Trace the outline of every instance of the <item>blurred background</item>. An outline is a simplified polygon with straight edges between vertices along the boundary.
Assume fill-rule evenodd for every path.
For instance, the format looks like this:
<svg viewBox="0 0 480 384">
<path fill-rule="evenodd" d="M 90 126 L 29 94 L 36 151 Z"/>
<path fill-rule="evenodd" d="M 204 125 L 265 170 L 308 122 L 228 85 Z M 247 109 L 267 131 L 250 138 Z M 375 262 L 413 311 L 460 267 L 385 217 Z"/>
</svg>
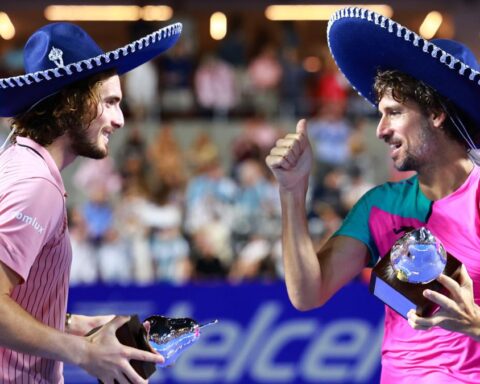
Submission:
<svg viewBox="0 0 480 384">
<path fill-rule="evenodd" d="M 348 85 L 331 60 L 326 39 L 327 21 L 333 11 L 349 4 L 315 1 L 300 7 L 297 2 L 252 0 L 113 1 L 85 1 L 2 0 L 0 4 L 0 78 L 23 74 L 22 47 L 34 30 L 49 22 L 71 21 L 83 27 L 105 51 L 113 50 L 173 22 L 183 22 L 183 33 L 178 43 L 165 54 L 122 77 L 126 126 L 111 137 L 111 157 L 100 161 L 81 159 L 63 172 L 69 196 L 69 223 L 74 254 L 71 277 L 69 311 L 87 314 L 106 313 L 140 314 L 141 319 L 153 314 L 196 318 L 200 323 L 219 318 L 219 323 L 205 330 L 198 342 L 186 351 L 174 366 L 158 371 L 150 382 L 197 383 L 378 383 L 381 338 L 383 334 L 383 305 L 368 293 L 368 269 L 322 309 L 306 313 L 296 312 L 288 302 L 283 281 L 280 240 L 280 207 L 276 184 L 263 161 L 278 138 L 294 130 L 298 118 L 307 118 L 315 158 L 307 204 L 310 231 L 318 247 L 336 230 L 349 210 L 362 194 L 377 184 L 410 176 L 393 170 L 384 145 L 375 138 L 376 110 L 357 95 Z M 468 45 L 478 55 L 480 48 L 479 0 L 421 1 L 400 0 L 381 3 L 358 1 L 354 4 L 367 7 L 392 18 L 426 38 L 454 38 Z M 80 370 L 66 366 L 66 383 L 95 383 Z M 9 119 L 1 119 L 0 136 L 8 135 Z"/>
</svg>

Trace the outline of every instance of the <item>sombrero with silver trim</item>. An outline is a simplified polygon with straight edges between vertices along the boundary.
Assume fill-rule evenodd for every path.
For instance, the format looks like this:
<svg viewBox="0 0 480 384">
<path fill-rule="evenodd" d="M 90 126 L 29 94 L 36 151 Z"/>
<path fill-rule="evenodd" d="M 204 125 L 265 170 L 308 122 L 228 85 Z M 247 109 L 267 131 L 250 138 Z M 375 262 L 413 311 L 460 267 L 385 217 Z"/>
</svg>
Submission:
<svg viewBox="0 0 480 384">
<path fill-rule="evenodd" d="M 172 46 L 178 39 L 181 33 L 182 25 L 178 23 L 167 26 L 156 31 L 120 48 L 105 53 L 83 29 L 76 25 L 64 22 L 47 24 L 35 32 L 28 40 L 24 48 L 24 65 L 26 74 L 18 76 L 0 79 L 0 116 L 7 117 L 15 116 L 25 111 L 33 105 L 53 94 L 72 83 L 79 80 L 109 69 L 115 68 L 119 76 L 146 62 Z"/>
<path fill-rule="evenodd" d="M 378 70 L 398 70 L 424 82 L 469 115 L 476 124 L 476 128 L 480 128 L 480 67 L 474 55 L 466 46 L 453 40 L 441 39 L 433 39 L 429 41 L 392 20 L 369 10 L 353 7 L 337 11 L 330 19 L 327 30 L 328 44 L 333 57 L 341 71 L 358 93 L 376 106 L 376 102 L 373 90 L 374 78 Z"/>
</svg>

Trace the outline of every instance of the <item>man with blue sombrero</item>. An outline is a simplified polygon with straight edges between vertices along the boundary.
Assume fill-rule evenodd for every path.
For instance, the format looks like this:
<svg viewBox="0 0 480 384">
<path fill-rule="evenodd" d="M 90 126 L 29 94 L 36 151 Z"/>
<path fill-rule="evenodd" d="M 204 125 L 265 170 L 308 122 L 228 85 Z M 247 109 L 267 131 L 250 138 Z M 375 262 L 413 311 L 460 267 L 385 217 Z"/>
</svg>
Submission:
<svg viewBox="0 0 480 384">
<path fill-rule="evenodd" d="M 153 58 L 173 45 L 181 34 L 181 24 L 170 25 L 111 52 L 103 52 L 86 32 L 77 26 L 67 23 L 54 23 L 41 28 L 30 37 L 24 48 L 25 75 L 0 79 L 0 116 L 12 118 L 11 146 L 0 153 L 0 382 L 11 383 L 63 383 L 62 362 L 76 364 L 105 383 L 147 383 L 130 365 L 130 359 L 153 363 L 163 363 L 163 356 L 122 345 L 114 334 L 129 318 L 124 316 L 104 316 L 90 317 L 66 314 L 69 273 L 72 255 L 67 226 L 66 203 L 67 196 L 60 172 L 78 156 L 100 159 L 107 156 L 110 136 L 125 123 L 120 105 L 122 97 L 119 76 Z M 91 329 L 104 325 L 88 337 L 83 336 Z"/>
<path fill-rule="evenodd" d="M 439 305 L 439 310 L 429 317 L 421 317 L 413 311 L 408 312 L 408 321 L 386 306 L 385 331 L 382 353 L 382 383 L 480 383 L 480 219 L 480 163 L 478 134 L 480 130 L 480 67 L 471 51 L 463 45 L 451 40 L 426 40 L 390 19 L 364 9 L 348 8 L 334 14 L 328 25 L 328 42 L 332 55 L 341 71 L 359 93 L 377 107 L 380 113 L 377 136 L 389 146 L 392 160 L 397 170 L 416 170 L 416 176 L 400 182 L 381 185 L 366 193 L 354 207 L 340 228 L 319 251 L 315 249 L 309 236 L 305 214 L 305 199 L 312 162 L 312 153 L 304 119 L 297 124 L 296 132 L 279 140 L 267 158 L 267 163 L 279 182 L 283 214 L 283 249 L 287 288 L 294 307 L 304 310 L 321 306 L 338 290 L 360 273 L 365 266 L 374 265 L 403 234 L 402 229 L 426 227 L 463 265 L 457 281 L 443 274 L 437 278 L 448 294 L 425 290 L 425 297 Z"/>
</svg>

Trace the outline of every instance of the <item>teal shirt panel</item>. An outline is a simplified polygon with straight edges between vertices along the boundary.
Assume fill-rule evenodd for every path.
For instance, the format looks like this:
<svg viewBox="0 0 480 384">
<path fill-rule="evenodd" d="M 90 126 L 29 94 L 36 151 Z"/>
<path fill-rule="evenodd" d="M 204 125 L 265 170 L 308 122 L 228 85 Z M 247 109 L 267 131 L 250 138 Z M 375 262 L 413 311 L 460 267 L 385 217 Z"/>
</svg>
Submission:
<svg viewBox="0 0 480 384">
<path fill-rule="evenodd" d="M 370 254 L 369 266 L 373 266 L 391 247 L 398 238 L 404 233 L 406 228 L 412 227 L 417 228 L 428 221 L 432 206 L 432 202 L 426 198 L 419 186 L 417 175 L 398 182 L 388 182 L 374 188 L 368 192 L 359 200 L 348 214 L 339 230 L 335 232 L 333 236 L 346 236 L 354 238 L 365 244 L 369 250 Z"/>
</svg>

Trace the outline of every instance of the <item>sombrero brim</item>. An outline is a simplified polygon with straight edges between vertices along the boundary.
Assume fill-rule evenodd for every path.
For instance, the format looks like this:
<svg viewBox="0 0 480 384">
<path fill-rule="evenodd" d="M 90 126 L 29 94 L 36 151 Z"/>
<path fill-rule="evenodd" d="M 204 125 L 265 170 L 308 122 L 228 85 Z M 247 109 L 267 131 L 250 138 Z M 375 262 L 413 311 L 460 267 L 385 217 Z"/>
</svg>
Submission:
<svg viewBox="0 0 480 384">
<path fill-rule="evenodd" d="M 182 23 L 177 23 L 165 27 L 122 47 L 79 62 L 67 64 L 63 67 L 46 70 L 8 78 L 0 79 L 0 116 L 5 117 L 15 116 L 25 111 L 34 104 L 57 92 L 72 83 L 100 72 L 115 68 L 119 76 L 143 64 L 169 48 L 178 40 L 182 30 Z"/>
<path fill-rule="evenodd" d="M 327 29 L 328 44 L 333 57 L 337 65 L 356 91 L 376 106 L 375 96 L 373 90 L 374 79 L 378 70 L 398 70 L 426 83 L 467 113 L 476 123 L 480 128 L 480 109 L 477 104 L 480 97 L 480 73 L 432 43 L 397 23 L 383 16 L 361 8 L 346 8 L 335 13 L 330 20 Z"/>
</svg>

